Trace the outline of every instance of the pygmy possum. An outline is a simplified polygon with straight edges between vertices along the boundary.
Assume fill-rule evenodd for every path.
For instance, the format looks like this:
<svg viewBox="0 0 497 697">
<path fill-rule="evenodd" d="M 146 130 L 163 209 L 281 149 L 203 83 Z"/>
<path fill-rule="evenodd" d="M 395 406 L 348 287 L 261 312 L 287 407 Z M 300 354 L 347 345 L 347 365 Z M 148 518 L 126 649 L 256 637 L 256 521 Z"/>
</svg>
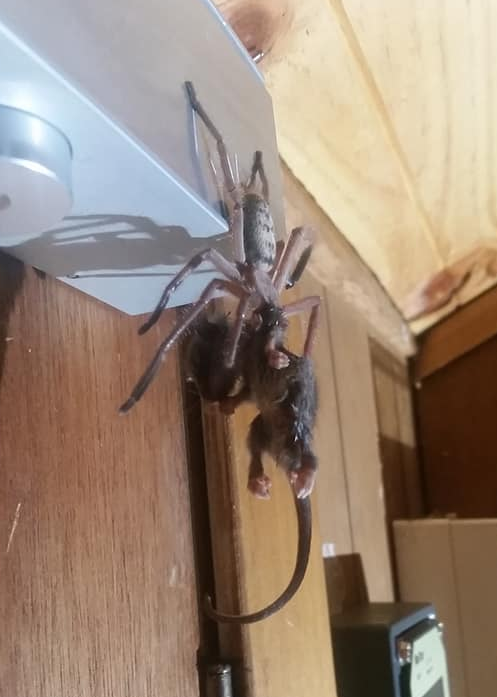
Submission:
<svg viewBox="0 0 497 697">
<path fill-rule="evenodd" d="M 262 455 L 267 452 L 286 473 L 293 491 L 298 523 L 298 543 L 295 567 L 289 583 L 279 596 L 265 608 L 248 614 L 238 615 L 225 614 L 213 608 L 210 597 L 206 596 L 205 611 L 215 621 L 227 623 L 252 623 L 265 619 L 279 610 L 295 595 L 305 576 L 309 558 L 312 533 L 311 506 L 309 496 L 313 487 L 317 469 L 317 460 L 312 449 L 312 439 L 317 407 L 317 389 L 312 363 L 308 353 L 312 342 L 306 342 L 309 350 L 300 357 L 285 349 L 283 343 L 287 328 L 287 319 L 283 309 L 267 302 L 261 306 L 241 336 L 235 362 L 229 369 L 222 357 L 228 346 L 229 322 L 225 316 L 203 319 L 192 336 L 187 351 L 190 377 L 205 400 L 218 402 L 223 413 L 232 413 L 243 401 L 252 400 L 260 412 L 251 423 L 247 440 L 250 457 L 248 488 L 256 497 L 265 499 L 270 497 L 271 481 L 264 471 Z M 284 353 L 288 358 L 288 366 L 278 368 L 271 366 L 265 358 L 268 346 Z"/>
</svg>

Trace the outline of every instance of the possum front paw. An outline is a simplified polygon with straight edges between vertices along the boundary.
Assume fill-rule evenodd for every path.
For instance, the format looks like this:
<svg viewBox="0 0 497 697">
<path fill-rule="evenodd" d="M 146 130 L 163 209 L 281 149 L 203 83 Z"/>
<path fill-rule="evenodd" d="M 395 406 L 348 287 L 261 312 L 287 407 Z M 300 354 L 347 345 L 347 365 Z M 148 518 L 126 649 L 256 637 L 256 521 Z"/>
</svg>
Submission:
<svg viewBox="0 0 497 697">
<path fill-rule="evenodd" d="M 288 356 L 284 353 L 275 349 L 269 349 L 266 354 L 267 356 L 268 365 L 273 368 L 279 370 L 288 367 L 290 360 Z"/>
<path fill-rule="evenodd" d="M 289 478 L 294 490 L 296 497 L 300 499 L 305 498 L 310 495 L 313 489 L 316 476 L 316 470 L 310 467 L 304 467 L 289 473 Z"/>
<path fill-rule="evenodd" d="M 258 477 L 250 478 L 247 486 L 248 490 L 258 498 L 263 499 L 270 499 L 270 490 L 272 486 L 272 483 L 270 479 L 267 475 L 263 475 Z"/>
</svg>

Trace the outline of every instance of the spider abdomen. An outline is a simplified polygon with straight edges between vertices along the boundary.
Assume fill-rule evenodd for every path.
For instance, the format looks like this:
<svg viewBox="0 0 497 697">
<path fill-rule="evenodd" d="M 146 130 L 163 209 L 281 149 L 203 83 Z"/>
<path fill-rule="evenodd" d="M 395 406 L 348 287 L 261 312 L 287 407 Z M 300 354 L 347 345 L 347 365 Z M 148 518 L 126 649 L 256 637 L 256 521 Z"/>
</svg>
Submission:
<svg viewBox="0 0 497 697">
<path fill-rule="evenodd" d="M 270 270 L 275 263 L 276 243 L 274 231 L 274 226 L 268 202 L 262 197 L 254 193 L 245 194 L 243 207 L 244 215 L 244 246 L 247 264 L 265 271 Z"/>
</svg>

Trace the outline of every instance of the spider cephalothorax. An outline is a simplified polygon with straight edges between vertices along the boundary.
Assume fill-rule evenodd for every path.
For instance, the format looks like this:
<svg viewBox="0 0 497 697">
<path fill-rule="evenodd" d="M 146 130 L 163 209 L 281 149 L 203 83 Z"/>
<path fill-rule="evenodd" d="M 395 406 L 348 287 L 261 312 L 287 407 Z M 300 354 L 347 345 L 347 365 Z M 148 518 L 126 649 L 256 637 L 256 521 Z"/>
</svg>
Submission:
<svg viewBox="0 0 497 697">
<path fill-rule="evenodd" d="M 309 349 L 312 343 L 318 318 L 320 297 L 314 296 L 280 307 L 279 297 L 282 290 L 293 285 L 303 272 L 312 247 L 309 228 L 301 227 L 292 230 L 287 243 L 276 242 L 273 223 L 268 202 L 269 188 L 263 165 L 262 154 L 259 150 L 254 156 L 250 178 L 246 184 L 236 184 L 231 164 L 222 136 L 198 100 L 192 83 L 186 82 L 185 87 L 192 108 L 215 140 L 224 181 L 224 187 L 231 202 L 229 225 L 233 238 L 234 262 L 228 260 L 214 249 L 208 248 L 195 255 L 167 285 L 156 308 L 138 333 L 143 334 L 155 324 L 168 304 L 170 297 L 183 281 L 204 262 L 211 262 L 220 276 L 210 281 L 196 302 L 161 344 L 147 369 L 120 410 L 124 414 L 139 400 L 158 371 L 168 351 L 215 297 L 229 296 L 238 302 L 226 339 L 224 355 L 227 368 L 233 366 L 244 323 L 260 308 L 266 305 L 277 307 L 285 317 L 300 312 L 311 311 L 305 350 Z M 271 341 L 266 348 L 267 363 L 276 369 L 288 366 L 288 356 Z M 260 188 L 257 192 L 257 178 Z"/>
</svg>

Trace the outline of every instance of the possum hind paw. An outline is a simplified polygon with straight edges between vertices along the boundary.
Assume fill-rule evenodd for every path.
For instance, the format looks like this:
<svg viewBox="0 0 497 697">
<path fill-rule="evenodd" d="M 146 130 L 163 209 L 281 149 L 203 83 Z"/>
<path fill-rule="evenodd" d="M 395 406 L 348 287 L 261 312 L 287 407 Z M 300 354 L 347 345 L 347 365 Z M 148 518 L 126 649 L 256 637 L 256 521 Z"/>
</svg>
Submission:
<svg viewBox="0 0 497 697">
<path fill-rule="evenodd" d="M 294 490 L 296 497 L 300 499 L 305 498 L 310 495 L 313 489 L 316 476 L 316 471 L 309 467 L 305 467 L 295 471 L 294 471 L 289 474 L 289 478 Z"/>
<path fill-rule="evenodd" d="M 267 475 L 262 475 L 262 476 L 249 479 L 247 488 L 252 494 L 258 498 L 263 499 L 270 499 L 270 490 L 272 486 L 272 483 L 270 479 Z"/>
</svg>

